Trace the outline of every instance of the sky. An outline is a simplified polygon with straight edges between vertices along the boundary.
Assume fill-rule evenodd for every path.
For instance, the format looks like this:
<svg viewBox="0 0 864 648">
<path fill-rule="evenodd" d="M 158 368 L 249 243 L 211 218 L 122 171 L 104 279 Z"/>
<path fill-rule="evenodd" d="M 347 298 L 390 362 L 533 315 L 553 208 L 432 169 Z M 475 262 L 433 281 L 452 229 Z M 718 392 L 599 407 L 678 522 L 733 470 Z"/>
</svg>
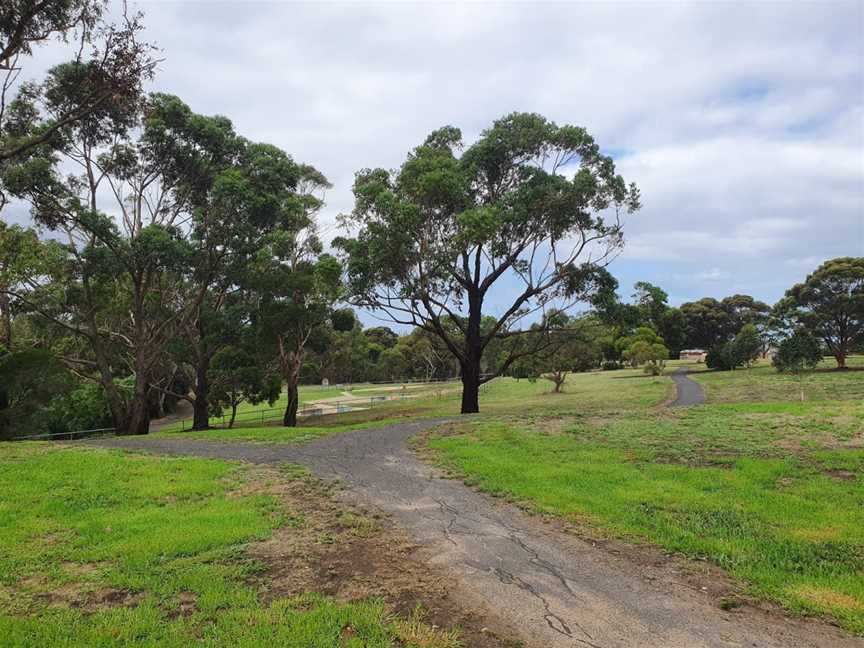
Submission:
<svg viewBox="0 0 864 648">
<path fill-rule="evenodd" d="M 334 183 L 320 220 L 328 236 L 337 235 L 336 216 L 351 210 L 353 173 L 364 167 L 396 168 L 430 131 L 445 125 L 459 126 L 468 144 L 497 118 L 514 111 L 537 112 L 559 124 L 583 125 L 615 160 L 620 174 L 640 187 L 643 209 L 626 220 L 624 251 L 610 268 L 628 298 L 634 281 L 650 281 L 666 290 L 673 305 L 702 297 L 746 293 L 771 303 L 824 260 L 840 256 L 864 256 L 864 2 L 781 2 L 428 3 L 144 2 L 133 4 L 145 13 L 146 37 L 160 46 L 164 58 L 152 89 L 177 94 L 198 113 L 228 115 L 242 136 L 279 145 L 297 160 L 316 166 Z M 39 65 L 47 65 L 65 51 L 56 45 L 37 53 Z M 508 294 L 506 283 L 494 296 L 491 311 L 504 311 Z"/>
</svg>

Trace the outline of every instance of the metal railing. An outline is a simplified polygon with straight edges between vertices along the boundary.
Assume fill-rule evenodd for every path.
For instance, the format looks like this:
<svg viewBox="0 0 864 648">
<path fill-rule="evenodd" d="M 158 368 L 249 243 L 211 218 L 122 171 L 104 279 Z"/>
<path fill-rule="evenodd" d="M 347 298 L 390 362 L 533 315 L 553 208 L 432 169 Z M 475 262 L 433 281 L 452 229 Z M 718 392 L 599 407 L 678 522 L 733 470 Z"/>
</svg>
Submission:
<svg viewBox="0 0 864 648">
<path fill-rule="evenodd" d="M 418 395 L 402 391 L 395 394 L 364 397 L 356 397 L 324 403 L 301 404 L 298 409 L 298 417 L 309 417 L 331 415 L 371 409 L 378 403 L 389 401 L 398 401 L 418 398 Z M 16 441 L 39 440 L 73 440 L 101 436 L 108 436 L 116 434 L 116 428 L 107 428 L 38 434 L 15 437 L 9 440 Z M 281 419 L 284 415 L 285 407 L 278 408 L 264 408 L 250 411 L 238 412 L 234 422 L 265 422 Z M 404 384 L 425 384 L 429 385 L 450 383 L 459 379 L 427 381 L 423 380 L 403 381 Z M 191 428 L 192 417 L 166 424 L 166 428 L 179 423 L 181 432 Z M 218 425 L 227 427 L 231 415 L 224 413 L 220 416 L 209 418 L 212 426 L 214 420 L 221 421 Z M 334 388 L 350 390 L 350 383 L 329 385 Z M 367 382 L 357 384 L 393 384 L 392 382 L 376 383 Z"/>
<path fill-rule="evenodd" d="M 359 398 L 354 398 L 323 403 L 313 403 L 301 404 L 298 408 L 298 417 L 308 418 L 313 417 L 346 413 L 374 408 L 375 404 L 390 401 L 404 400 L 416 398 L 414 394 L 400 393 L 396 395 L 381 395 Z M 284 406 L 279 408 L 265 408 L 238 412 L 234 420 L 235 424 L 239 422 L 258 422 L 262 423 L 283 418 L 285 410 Z M 216 417 L 210 416 L 210 424 L 214 425 L 213 420 L 219 421 L 218 425 L 227 426 L 231 418 L 229 412 Z M 192 418 L 180 419 L 180 431 L 185 431 L 193 420 Z"/>
<path fill-rule="evenodd" d="M 116 433 L 116 428 L 103 428 L 87 430 L 72 431 L 31 435 L 15 437 L 11 440 L 15 441 L 32 440 L 71 440 L 99 436 L 108 436 Z"/>
</svg>

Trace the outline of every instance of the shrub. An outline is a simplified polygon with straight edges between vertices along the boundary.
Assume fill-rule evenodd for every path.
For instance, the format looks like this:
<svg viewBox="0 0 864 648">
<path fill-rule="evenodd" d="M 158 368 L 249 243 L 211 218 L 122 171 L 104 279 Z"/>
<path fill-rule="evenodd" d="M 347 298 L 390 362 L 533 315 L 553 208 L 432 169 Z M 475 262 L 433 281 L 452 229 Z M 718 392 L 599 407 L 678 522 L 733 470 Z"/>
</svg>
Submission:
<svg viewBox="0 0 864 648">
<path fill-rule="evenodd" d="M 775 368 L 780 372 L 800 374 L 805 371 L 813 369 L 822 360 L 822 351 L 818 341 L 808 332 L 803 330 L 799 330 L 780 342 L 772 362 Z"/>
<path fill-rule="evenodd" d="M 726 371 L 734 368 L 734 355 L 732 352 L 731 343 L 725 342 L 712 347 L 707 351 L 705 362 L 707 367 L 713 369 Z"/>
<path fill-rule="evenodd" d="M 800 329 L 779 343 L 773 362 L 777 371 L 796 374 L 799 378 L 801 402 L 805 400 L 804 385 L 804 374 L 815 368 L 822 358 L 822 352 L 819 342 L 806 330 Z"/>
</svg>

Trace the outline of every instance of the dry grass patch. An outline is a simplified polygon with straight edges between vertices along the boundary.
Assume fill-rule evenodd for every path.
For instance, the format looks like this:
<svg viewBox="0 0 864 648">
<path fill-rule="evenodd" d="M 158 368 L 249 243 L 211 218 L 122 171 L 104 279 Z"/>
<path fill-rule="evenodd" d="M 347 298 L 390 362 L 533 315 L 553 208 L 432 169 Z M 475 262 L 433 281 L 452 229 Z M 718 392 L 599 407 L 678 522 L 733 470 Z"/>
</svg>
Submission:
<svg viewBox="0 0 864 648">
<path fill-rule="evenodd" d="M 285 479 L 285 472 L 272 468 L 256 467 L 243 487 L 246 492 L 258 492 L 278 497 L 288 522 L 266 540 L 249 545 L 246 554 L 262 566 L 250 583 L 260 590 L 263 601 L 294 597 L 313 591 L 344 601 L 382 599 L 394 613 L 392 624 L 394 632 L 405 645 L 420 648 L 448 648 L 462 645 L 483 648 L 513 645 L 486 627 L 495 625 L 488 610 L 468 607 L 454 596 L 458 588 L 451 578 L 431 568 L 417 557 L 417 548 L 404 534 L 376 512 L 349 506 L 336 500 L 338 485 L 321 481 L 294 467 L 286 467 L 292 479 Z M 346 627 L 341 635 L 345 642 L 352 637 L 352 630 Z M 497 628 L 501 636 L 507 633 L 503 628 Z"/>
</svg>

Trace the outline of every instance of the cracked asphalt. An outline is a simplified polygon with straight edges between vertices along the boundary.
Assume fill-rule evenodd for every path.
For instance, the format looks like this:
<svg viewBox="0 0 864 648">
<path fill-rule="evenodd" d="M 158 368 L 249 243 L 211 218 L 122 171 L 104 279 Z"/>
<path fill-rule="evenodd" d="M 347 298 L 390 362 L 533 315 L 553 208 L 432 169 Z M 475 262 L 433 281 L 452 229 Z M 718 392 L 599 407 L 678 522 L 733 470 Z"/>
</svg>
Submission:
<svg viewBox="0 0 864 648">
<path fill-rule="evenodd" d="M 465 603 L 495 610 L 503 621 L 520 633 L 527 646 L 608 648 L 615 647 L 797 647 L 818 648 L 864 646 L 864 642 L 826 624 L 797 620 L 746 606 L 731 612 L 720 610 L 712 596 L 676 578 L 675 572 L 661 566 L 641 565 L 546 525 L 515 508 L 468 488 L 460 482 L 444 478 L 433 468 L 419 460 L 407 447 L 408 438 L 444 421 L 419 420 L 387 427 L 341 433 L 299 445 L 220 442 L 174 438 L 122 437 L 89 441 L 93 445 L 176 455 L 188 455 L 273 464 L 292 462 L 307 466 L 314 474 L 324 478 L 338 478 L 345 487 L 345 497 L 356 503 L 373 506 L 390 515 L 420 547 L 419 557 L 456 575 Z"/>
</svg>

